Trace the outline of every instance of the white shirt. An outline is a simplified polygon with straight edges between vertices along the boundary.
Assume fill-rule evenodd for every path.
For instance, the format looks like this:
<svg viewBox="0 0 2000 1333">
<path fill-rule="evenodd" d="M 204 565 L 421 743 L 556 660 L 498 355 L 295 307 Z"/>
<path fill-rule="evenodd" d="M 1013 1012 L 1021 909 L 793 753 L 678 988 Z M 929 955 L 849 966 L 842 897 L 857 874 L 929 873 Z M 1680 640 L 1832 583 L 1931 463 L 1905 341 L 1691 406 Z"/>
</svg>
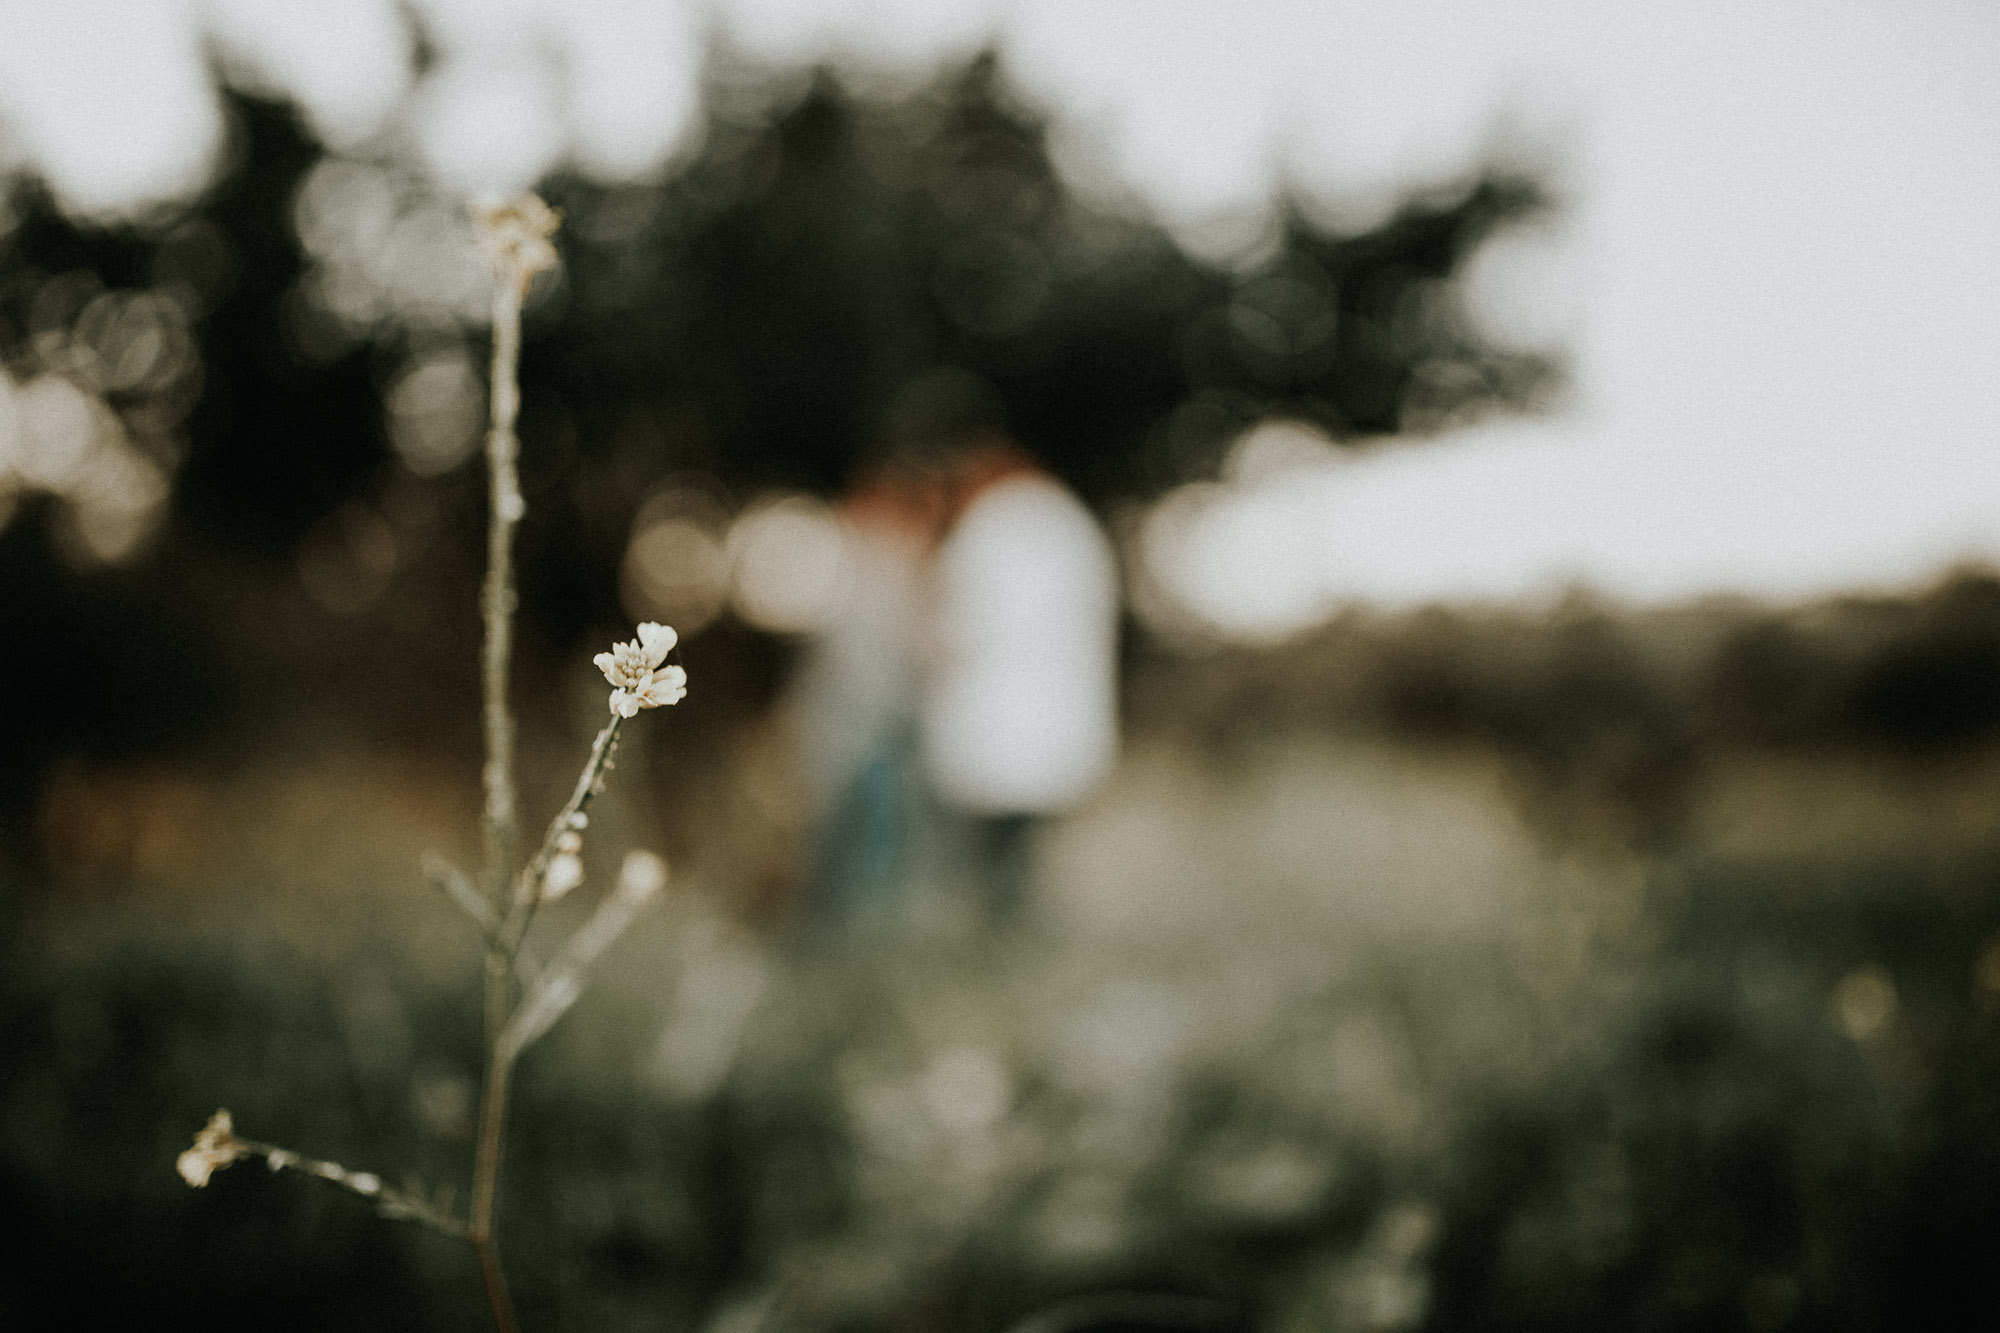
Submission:
<svg viewBox="0 0 2000 1333">
<path fill-rule="evenodd" d="M 938 551 L 936 563 L 936 654 L 924 694 L 921 718 L 924 761 L 939 794 L 955 805 L 986 813 L 1040 813 L 1064 808 L 1082 799 L 1108 774 L 1117 753 L 1115 662 L 1118 597 L 1115 562 L 1109 541 L 1083 504 L 1050 477 L 1026 473 L 999 481 L 976 496 Z"/>
</svg>

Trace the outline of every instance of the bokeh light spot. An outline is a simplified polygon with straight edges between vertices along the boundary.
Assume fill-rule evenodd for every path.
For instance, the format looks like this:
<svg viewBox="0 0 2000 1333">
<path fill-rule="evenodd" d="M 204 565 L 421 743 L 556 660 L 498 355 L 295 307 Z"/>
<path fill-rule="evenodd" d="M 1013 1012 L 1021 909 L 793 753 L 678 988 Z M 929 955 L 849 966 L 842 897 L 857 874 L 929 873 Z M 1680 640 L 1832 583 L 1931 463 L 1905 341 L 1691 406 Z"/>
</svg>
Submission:
<svg viewBox="0 0 2000 1333">
<path fill-rule="evenodd" d="M 1865 1041 L 1881 1033 L 1894 1017 L 1898 1003 L 1897 990 L 1889 973 L 1878 965 L 1869 964 L 1852 970 L 1839 981 L 1834 990 L 1832 999 L 1835 1016 L 1843 1030 L 1856 1042 Z"/>
<path fill-rule="evenodd" d="M 747 624 L 776 633 L 804 633 L 824 627 L 839 611 L 850 575 L 845 541 L 838 521 L 826 504 L 806 495 L 783 495 L 753 503 L 732 526 L 726 543 L 732 572 L 732 606 Z"/>
<path fill-rule="evenodd" d="M 309 596 L 324 609 L 338 616 L 353 616 L 370 608 L 386 589 L 397 564 L 398 552 L 394 532 L 381 513 L 366 504 L 353 501 L 317 522 L 300 544 L 296 565 L 301 582 Z"/>
<path fill-rule="evenodd" d="M 685 636 L 709 625 L 721 611 L 728 588 L 728 563 L 724 545 L 713 527 L 691 517 L 669 517 L 641 525 L 628 546 L 621 569 L 620 588 L 624 606 L 634 620 L 657 620 L 673 625 Z"/>
<path fill-rule="evenodd" d="M 472 455 L 480 440 L 485 391 L 481 378 L 462 349 L 455 348 L 423 358 L 400 377 L 385 398 L 386 427 L 391 442 L 405 466 L 417 476 L 435 476 L 458 467 Z"/>
</svg>

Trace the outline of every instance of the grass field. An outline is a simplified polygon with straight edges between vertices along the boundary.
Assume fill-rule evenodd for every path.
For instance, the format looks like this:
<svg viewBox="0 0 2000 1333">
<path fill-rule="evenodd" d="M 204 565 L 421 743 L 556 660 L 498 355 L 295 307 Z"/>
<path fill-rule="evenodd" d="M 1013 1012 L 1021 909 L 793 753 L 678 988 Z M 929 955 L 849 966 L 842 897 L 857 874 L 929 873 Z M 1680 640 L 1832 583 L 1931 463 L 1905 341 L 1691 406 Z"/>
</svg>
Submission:
<svg viewBox="0 0 2000 1333">
<path fill-rule="evenodd" d="M 744 919 L 712 866 L 617 947 L 599 984 L 523 1067 L 504 1239 L 525 1321 L 538 1328 L 1869 1329 L 1976 1326 L 2000 1310 L 2000 844 L 1990 834 L 1991 759 L 1712 754 L 1671 848 L 1555 837 L 1513 760 L 1496 747 L 1292 732 L 1222 747 L 1143 736 L 1093 805 L 1038 834 L 1032 911 L 1008 930 L 978 931 L 948 909 L 832 939 Z M 173 1176 L 172 1157 L 218 1103 L 259 1136 L 433 1186 L 464 1177 L 478 1058 L 475 951 L 446 906 L 389 866 L 439 813 L 421 778 L 357 760 L 345 770 L 220 786 L 195 804 L 270 821 L 237 864 L 173 861 L 17 897 L 0 992 L 0 1184 L 14 1237 L 0 1266 L 0 1312 L 10 1326 L 479 1328 L 476 1273 L 452 1243 L 378 1220 L 355 1198 L 241 1165 L 197 1195 Z"/>
</svg>

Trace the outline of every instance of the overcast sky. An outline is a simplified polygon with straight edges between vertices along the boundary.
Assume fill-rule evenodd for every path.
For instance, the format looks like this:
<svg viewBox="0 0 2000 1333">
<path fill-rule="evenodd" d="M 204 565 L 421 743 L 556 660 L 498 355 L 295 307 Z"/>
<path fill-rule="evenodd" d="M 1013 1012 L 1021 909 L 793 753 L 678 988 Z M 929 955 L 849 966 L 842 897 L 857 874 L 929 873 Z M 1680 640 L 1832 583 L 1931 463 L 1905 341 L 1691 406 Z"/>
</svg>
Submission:
<svg viewBox="0 0 2000 1333">
<path fill-rule="evenodd" d="M 703 7 L 622 0 L 423 0 L 444 56 L 422 85 L 410 86 L 407 33 L 388 0 L 63 0 L 0 0 L 0 158 L 41 172 L 79 209 L 114 209 L 192 189 L 211 165 L 219 127 L 201 51 L 209 33 L 243 74 L 292 93 L 336 145 L 406 125 L 441 179 L 459 188 L 520 186 L 563 157 L 609 177 L 648 169 L 692 140 L 699 61 L 714 34 L 769 60 L 836 57 L 890 79 L 997 38 L 1017 78 L 1056 114 L 1062 160 L 1088 192 L 1141 199 L 1211 254 L 1245 243 L 1281 179 L 1317 192 L 1364 226 L 1404 188 L 1449 182 L 1498 149 L 1551 171 L 1567 202 L 1554 227 L 1504 238 L 1477 264 L 1469 294 L 1498 337 L 1567 349 L 1577 370 L 1574 400 L 1553 418 L 1501 423 L 1348 462 L 1305 460 L 1184 499 L 1169 582 L 1243 629 L 1278 628 L 1353 596 L 1383 602 L 1546 593 L 1577 580 L 1648 601 L 1726 589 L 1781 597 L 1926 579 L 1962 558 L 2000 559 L 2000 22 L 1979 0 L 1399 0 L 1391 5 L 1299 0 L 848 0 L 727 0 Z"/>
</svg>

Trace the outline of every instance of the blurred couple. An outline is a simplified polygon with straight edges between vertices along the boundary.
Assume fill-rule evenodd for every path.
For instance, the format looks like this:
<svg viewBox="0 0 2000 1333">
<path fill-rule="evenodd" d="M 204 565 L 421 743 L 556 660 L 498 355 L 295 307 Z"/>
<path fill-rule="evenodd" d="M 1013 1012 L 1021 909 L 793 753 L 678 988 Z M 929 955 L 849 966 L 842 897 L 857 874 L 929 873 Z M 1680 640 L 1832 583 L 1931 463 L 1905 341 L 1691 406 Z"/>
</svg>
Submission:
<svg viewBox="0 0 2000 1333">
<path fill-rule="evenodd" d="M 1107 776 L 1116 758 L 1117 573 L 1110 541 L 1083 503 L 1010 441 L 992 388 L 965 372 L 941 370 L 912 383 L 895 401 L 882 454 L 852 485 L 839 506 L 851 574 L 846 608 L 809 647 L 790 701 L 800 747 L 805 791 L 817 834 L 805 891 L 806 920 L 820 929 L 954 929 L 1019 921 L 1028 906 L 1034 833 L 1041 820 L 1078 804 Z"/>
</svg>

